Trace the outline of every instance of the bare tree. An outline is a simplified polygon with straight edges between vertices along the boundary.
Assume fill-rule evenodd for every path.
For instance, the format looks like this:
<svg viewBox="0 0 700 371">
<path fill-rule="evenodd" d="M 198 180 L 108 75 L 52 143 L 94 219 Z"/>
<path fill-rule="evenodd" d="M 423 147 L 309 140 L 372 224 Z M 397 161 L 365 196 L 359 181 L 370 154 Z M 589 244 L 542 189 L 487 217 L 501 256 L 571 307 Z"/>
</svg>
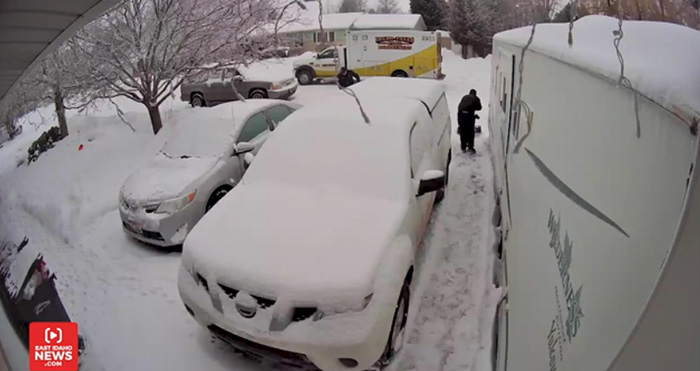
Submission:
<svg viewBox="0 0 700 371">
<path fill-rule="evenodd" d="M 339 11 L 339 13 L 362 12 L 366 9 L 366 0 L 342 0 Z"/>
<path fill-rule="evenodd" d="M 69 44 L 65 44 L 44 58 L 42 62 L 25 80 L 25 84 L 34 94 L 33 99 L 42 102 L 52 102 L 59 126 L 60 138 L 65 138 L 69 134 L 66 115 L 66 110 L 83 108 L 79 101 L 76 106 L 71 106 L 67 101 L 85 94 L 90 85 L 88 76 L 84 76 L 80 79 L 77 78 L 83 67 L 79 55 L 70 50 Z"/>
<path fill-rule="evenodd" d="M 620 17 L 626 20 L 644 20 L 661 21 L 675 23 L 698 29 L 700 26 L 700 14 L 698 10 L 699 1 L 695 0 L 584 0 L 583 2 L 592 14 L 604 14 L 615 17 Z"/>
<path fill-rule="evenodd" d="M 399 13 L 400 9 L 397 0 L 379 0 L 378 5 L 376 9 L 376 13 L 385 14 Z"/>
<path fill-rule="evenodd" d="M 275 45 L 278 41 L 274 28 L 279 26 L 281 17 L 289 7 L 275 0 L 127 0 L 116 8 L 81 31 L 73 40 L 72 47 L 85 56 L 84 67 L 85 74 L 93 77 L 95 98 L 125 97 L 145 106 L 150 116 L 153 132 L 157 133 L 163 127 L 159 107 L 170 95 L 195 69 L 207 63 L 219 64 L 236 62 L 246 64 L 260 58 L 266 45 Z"/>
</svg>

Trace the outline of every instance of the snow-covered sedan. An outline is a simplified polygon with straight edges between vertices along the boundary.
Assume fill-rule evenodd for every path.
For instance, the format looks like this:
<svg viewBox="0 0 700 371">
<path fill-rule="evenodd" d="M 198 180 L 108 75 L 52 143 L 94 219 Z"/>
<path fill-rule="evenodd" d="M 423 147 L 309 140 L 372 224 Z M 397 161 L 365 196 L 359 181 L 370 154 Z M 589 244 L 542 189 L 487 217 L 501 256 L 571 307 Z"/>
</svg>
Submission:
<svg viewBox="0 0 700 371">
<path fill-rule="evenodd" d="M 266 140 L 270 131 L 274 131 L 280 122 L 301 106 L 287 101 L 270 100 L 260 101 L 251 101 L 227 103 L 207 110 L 199 109 L 184 110 L 176 113 L 172 121 L 166 124 L 163 135 L 168 137 L 162 149 L 149 164 L 139 169 L 127 179 L 121 189 L 119 197 L 119 208 L 124 230 L 129 235 L 138 240 L 158 246 L 172 246 L 182 244 L 187 234 L 207 211 L 237 184 L 248 166 L 246 159 L 257 152 Z"/>
<path fill-rule="evenodd" d="M 237 348 L 262 356 L 273 354 L 282 358 L 284 363 L 302 367 L 309 362 L 324 370 L 362 370 L 388 364 L 403 344 L 414 271 L 414 259 L 436 198 L 443 196 L 450 159 L 450 119 L 445 95 L 439 82 L 424 79 L 370 79 L 357 85 L 356 92 L 370 123 L 365 122 L 353 97 L 342 96 L 304 107 L 286 119 L 253 161 L 241 184 L 230 192 L 192 231 L 185 242 L 178 278 L 179 292 L 188 312 L 202 325 Z"/>
</svg>

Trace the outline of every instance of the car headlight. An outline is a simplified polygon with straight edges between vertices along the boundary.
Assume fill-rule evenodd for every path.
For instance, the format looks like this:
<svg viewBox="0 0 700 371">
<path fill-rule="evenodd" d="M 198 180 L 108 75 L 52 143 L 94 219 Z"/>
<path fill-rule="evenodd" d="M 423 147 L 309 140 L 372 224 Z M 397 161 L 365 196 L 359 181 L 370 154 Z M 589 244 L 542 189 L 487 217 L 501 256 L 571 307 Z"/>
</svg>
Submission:
<svg viewBox="0 0 700 371">
<path fill-rule="evenodd" d="M 168 200 L 161 202 L 157 209 L 156 208 L 155 213 L 170 214 L 174 213 L 178 211 L 186 206 L 194 200 L 196 195 L 196 190 L 191 192 L 180 197 Z"/>
<path fill-rule="evenodd" d="M 354 306 L 355 307 L 335 308 L 325 307 L 321 307 L 314 313 L 313 321 L 317 321 L 323 318 L 341 314 L 364 311 L 369 305 L 373 296 L 373 293 L 365 297 L 362 303 Z"/>
</svg>

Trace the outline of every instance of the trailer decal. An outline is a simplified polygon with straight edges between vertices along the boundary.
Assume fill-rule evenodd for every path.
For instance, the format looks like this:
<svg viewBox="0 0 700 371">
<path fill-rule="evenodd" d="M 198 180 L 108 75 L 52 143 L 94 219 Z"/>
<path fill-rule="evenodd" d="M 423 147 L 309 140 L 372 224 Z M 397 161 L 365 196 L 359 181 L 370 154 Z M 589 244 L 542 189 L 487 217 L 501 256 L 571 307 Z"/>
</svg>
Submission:
<svg viewBox="0 0 700 371">
<path fill-rule="evenodd" d="M 366 67 L 353 69 L 359 76 L 372 76 L 377 74 L 372 71 L 388 71 L 387 75 L 396 70 L 409 71 L 411 66 L 413 66 L 415 71 L 415 76 L 419 77 L 423 75 L 429 74 L 438 67 L 438 48 L 434 45 L 421 51 L 403 58 L 399 59 L 393 61 Z M 426 63 L 429 59 L 430 63 Z M 415 61 L 423 61 L 418 63 Z"/>
<path fill-rule="evenodd" d="M 582 286 L 581 284 L 574 294 L 573 285 L 569 271 L 572 262 L 573 242 L 569 237 L 568 232 L 565 232 L 563 244 L 561 238 L 561 220 L 558 215 L 555 221 L 554 212 L 550 209 L 548 221 L 548 227 L 551 237 L 549 245 L 554 251 L 557 261 L 558 268 L 564 292 L 567 310 L 566 331 L 567 339 L 569 344 L 577 334 L 580 324 L 580 319 L 584 316 L 581 307 L 581 300 Z M 558 293 L 555 287 L 555 292 L 558 300 Z"/>
<path fill-rule="evenodd" d="M 532 152 L 527 147 L 525 150 L 533 161 L 538 169 L 553 186 L 578 206 L 613 227 L 628 238 L 630 238 L 629 234 L 623 230 L 620 226 L 595 207 L 580 196 L 573 190 L 569 187 L 559 178 Z"/>
<path fill-rule="evenodd" d="M 549 371 L 556 371 L 558 363 L 564 360 L 564 346 L 575 338 L 581 325 L 581 319 L 585 316 L 581 307 L 582 285 L 574 292 L 574 285 L 569 271 L 573 256 L 573 242 L 568 235 L 568 231 L 564 231 L 564 237 L 562 242 L 561 219 L 559 215 L 555 216 L 554 212 L 550 207 L 547 227 L 550 235 L 549 247 L 553 250 L 555 256 L 563 290 L 563 306 L 558 284 L 554 286 L 554 295 L 556 306 L 556 312 L 547 335 Z"/>
</svg>

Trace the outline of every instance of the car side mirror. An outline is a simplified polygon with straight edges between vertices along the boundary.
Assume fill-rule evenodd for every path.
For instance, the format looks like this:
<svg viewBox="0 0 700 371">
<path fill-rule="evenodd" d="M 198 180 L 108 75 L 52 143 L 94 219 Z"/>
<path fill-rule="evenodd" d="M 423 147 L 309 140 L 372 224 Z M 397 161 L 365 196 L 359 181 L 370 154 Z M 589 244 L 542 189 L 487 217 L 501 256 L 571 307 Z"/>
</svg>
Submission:
<svg viewBox="0 0 700 371">
<path fill-rule="evenodd" d="M 419 184 L 417 196 L 421 196 L 428 193 L 434 192 L 441 189 L 445 188 L 445 173 L 440 170 L 428 170 L 421 176 Z"/>
<path fill-rule="evenodd" d="M 244 157 L 244 161 L 247 167 L 248 166 L 253 162 L 253 161 L 255 157 L 252 153 L 248 152 L 249 153 L 245 153 Z"/>
<path fill-rule="evenodd" d="M 243 77 L 240 75 L 236 75 L 233 77 L 233 81 L 238 82 L 239 82 L 243 81 Z"/>
<path fill-rule="evenodd" d="M 236 155 L 246 154 L 254 150 L 255 149 L 255 145 L 251 143 L 247 142 L 240 142 L 234 146 L 234 150 L 233 154 Z"/>
</svg>

